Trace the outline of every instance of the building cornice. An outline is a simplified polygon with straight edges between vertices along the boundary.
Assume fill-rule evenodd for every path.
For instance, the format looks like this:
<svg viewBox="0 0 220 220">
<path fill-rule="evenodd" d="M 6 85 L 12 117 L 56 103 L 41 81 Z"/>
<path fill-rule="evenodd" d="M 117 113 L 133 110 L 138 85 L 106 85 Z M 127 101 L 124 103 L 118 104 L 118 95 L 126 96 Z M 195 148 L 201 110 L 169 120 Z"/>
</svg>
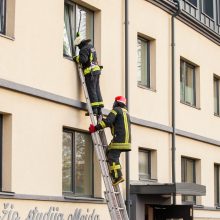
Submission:
<svg viewBox="0 0 220 220">
<path fill-rule="evenodd" d="M 220 46 L 220 35 L 215 32 L 205 25 L 195 18 L 191 16 L 187 13 L 184 11 L 181 12 L 176 18 L 181 21 L 185 24 L 201 34 L 219 46 Z M 170 1 L 166 0 L 145 0 L 155 5 L 165 11 L 171 15 L 176 12 L 177 8 L 176 10 L 175 4 Z"/>
<path fill-rule="evenodd" d="M 2 79 L 0 77 L 0 88 L 6 89 L 9 90 L 20 93 L 38 98 L 60 104 L 86 111 L 87 110 L 86 105 L 86 103 L 52 93 L 21 84 L 16 83 L 8 80 Z M 131 123 L 135 125 L 141 126 L 158 130 L 164 132 L 168 133 L 172 133 L 172 127 L 158 123 L 153 122 L 131 116 Z M 176 129 L 176 135 L 191 139 L 209 144 L 220 147 L 220 141 L 193 133 L 185 131 L 178 129 Z M 103 113 L 108 115 L 109 111 L 110 110 L 104 109 Z"/>
</svg>

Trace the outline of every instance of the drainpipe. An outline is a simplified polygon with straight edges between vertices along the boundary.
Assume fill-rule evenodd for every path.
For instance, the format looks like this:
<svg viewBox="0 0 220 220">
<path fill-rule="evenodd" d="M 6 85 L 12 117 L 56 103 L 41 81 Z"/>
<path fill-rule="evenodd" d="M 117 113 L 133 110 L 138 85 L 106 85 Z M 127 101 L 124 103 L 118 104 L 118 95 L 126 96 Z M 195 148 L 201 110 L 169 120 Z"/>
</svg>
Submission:
<svg viewBox="0 0 220 220">
<path fill-rule="evenodd" d="M 129 23 L 128 18 L 128 4 L 129 4 L 128 0 L 125 0 L 125 38 L 125 96 L 127 100 L 127 107 L 129 111 L 129 65 L 128 59 L 129 57 L 128 36 L 128 27 Z M 126 152 L 126 205 L 128 216 L 129 218 L 130 216 L 130 195 L 130 167 L 129 152 Z"/>
<path fill-rule="evenodd" d="M 179 15 L 181 12 L 180 4 L 179 0 L 172 0 L 176 3 L 177 7 L 177 11 L 172 15 L 171 26 L 171 43 L 172 53 L 171 51 L 172 57 L 172 130 L 173 128 L 172 135 L 172 183 L 175 184 L 176 182 L 176 115 L 175 96 L 175 87 L 176 89 L 175 82 L 176 78 L 175 77 L 175 17 Z M 177 204 L 176 203 L 176 193 L 173 193 L 173 205 Z"/>
</svg>

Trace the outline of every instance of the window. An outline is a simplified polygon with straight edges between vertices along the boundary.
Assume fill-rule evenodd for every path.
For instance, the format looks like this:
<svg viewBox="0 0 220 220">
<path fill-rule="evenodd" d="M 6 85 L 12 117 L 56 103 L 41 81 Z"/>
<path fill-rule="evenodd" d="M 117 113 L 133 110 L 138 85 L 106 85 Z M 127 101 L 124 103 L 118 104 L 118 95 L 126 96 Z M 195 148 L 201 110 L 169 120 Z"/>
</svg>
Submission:
<svg viewBox="0 0 220 220">
<path fill-rule="evenodd" d="M 93 196 L 93 146 L 90 134 L 64 129 L 63 134 L 63 171 L 62 169 L 63 175 L 63 190 L 64 194 L 70 195 L 90 197 Z"/>
<path fill-rule="evenodd" d="M 0 0 L 0 33 L 3 34 L 5 33 L 5 22 L 6 18 L 5 20 L 6 16 L 6 0 Z"/>
<path fill-rule="evenodd" d="M 140 37 L 138 37 L 137 42 L 137 79 L 138 85 L 148 88 L 152 87 L 151 86 L 150 69 L 150 41 Z"/>
<path fill-rule="evenodd" d="M 182 157 L 181 160 L 181 178 L 182 182 L 192 183 L 196 183 L 196 160 L 188 158 Z M 185 202 L 196 203 L 196 196 L 182 196 L 182 201 Z"/>
<path fill-rule="evenodd" d="M 218 23 L 220 26 L 220 0 L 217 0 L 217 15 Z"/>
<path fill-rule="evenodd" d="M 220 165 L 215 164 L 214 167 L 214 193 L 215 205 L 219 207 L 220 205 Z"/>
<path fill-rule="evenodd" d="M 196 79 L 195 66 L 192 65 L 182 60 L 181 60 L 180 79 L 180 91 L 181 101 L 192 106 L 196 106 Z"/>
<path fill-rule="evenodd" d="M 189 2 L 193 5 L 197 7 L 197 0 L 186 0 Z"/>
<path fill-rule="evenodd" d="M 151 178 L 151 151 L 143 149 L 139 149 L 139 179 L 142 180 L 146 180 Z"/>
<path fill-rule="evenodd" d="M 214 77 L 214 114 L 219 116 L 220 114 L 220 79 L 219 79 L 216 77 Z"/>
<path fill-rule="evenodd" d="M 204 13 L 210 17 L 213 18 L 213 0 L 202 0 L 203 12 Z"/>
<path fill-rule="evenodd" d="M 79 24 L 80 21 L 80 27 L 79 31 L 82 38 L 85 39 L 91 39 L 93 43 L 94 35 L 93 31 L 94 27 L 94 16 L 93 12 L 85 8 L 73 3 L 65 3 L 64 8 L 64 29 L 63 48 L 63 52 L 64 56 L 72 57 L 75 53 L 75 51 L 73 43 L 76 36 L 76 32 L 78 32 Z"/>
<path fill-rule="evenodd" d="M 3 115 L 0 114 L 0 191 L 2 191 L 2 151 L 3 145 L 2 147 L 3 143 Z"/>
</svg>

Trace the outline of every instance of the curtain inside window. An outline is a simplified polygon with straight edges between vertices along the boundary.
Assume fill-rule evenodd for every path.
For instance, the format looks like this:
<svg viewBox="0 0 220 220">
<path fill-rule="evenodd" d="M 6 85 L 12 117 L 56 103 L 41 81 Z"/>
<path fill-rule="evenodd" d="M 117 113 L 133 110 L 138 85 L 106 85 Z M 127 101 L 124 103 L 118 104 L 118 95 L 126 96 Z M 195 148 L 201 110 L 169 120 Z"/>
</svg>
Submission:
<svg viewBox="0 0 220 220">
<path fill-rule="evenodd" d="M 150 173 L 149 160 L 149 156 L 150 152 L 146 151 L 139 151 L 139 175 L 140 179 L 149 179 L 150 177 Z"/>
<path fill-rule="evenodd" d="M 76 8 L 76 28 L 78 32 L 80 17 L 80 12 L 81 14 L 81 18 L 80 27 L 79 31 L 82 38 L 85 39 L 91 39 L 92 43 L 94 43 L 93 40 L 94 42 L 93 35 L 94 37 L 93 29 L 94 19 L 93 12 L 86 9 L 82 7 L 77 5 Z"/>
<path fill-rule="evenodd" d="M 74 35 L 73 37 L 75 23 L 74 12 L 74 6 L 72 5 L 65 4 L 64 11 L 64 30 L 63 47 L 63 51 L 64 55 L 71 57 L 73 56 L 73 45 Z"/>
<path fill-rule="evenodd" d="M 186 71 L 185 88 L 185 101 L 190 104 L 195 105 L 195 93 L 194 95 L 195 90 L 194 86 L 195 84 L 194 80 L 195 78 L 194 74 L 194 69 L 191 67 L 187 65 L 186 66 Z"/>
</svg>

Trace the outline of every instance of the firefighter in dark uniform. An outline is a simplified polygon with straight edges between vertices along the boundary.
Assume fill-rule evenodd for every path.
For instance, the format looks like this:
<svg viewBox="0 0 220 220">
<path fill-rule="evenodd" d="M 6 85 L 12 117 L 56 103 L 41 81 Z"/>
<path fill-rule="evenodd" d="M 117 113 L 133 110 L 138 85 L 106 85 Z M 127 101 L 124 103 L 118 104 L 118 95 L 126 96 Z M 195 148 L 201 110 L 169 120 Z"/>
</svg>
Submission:
<svg viewBox="0 0 220 220">
<path fill-rule="evenodd" d="M 78 56 L 73 57 L 73 60 L 78 63 L 81 63 L 82 67 L 89 96 L 91 104 L 93 110 L 93 114 L 97 115 L 101 115 L 102 113 L 101 108 L 105 107 L 104 106 L 103 101 L 101 94 L 99 82 L 101 71 L 101 69 L 99 65 L 98 66 L 96 51 L 93 46 L 88 42 L 92 41 L 90 39 L 86 40 L 83 40 L 79 35 L 74 41 L 74 45 L 76 46 L 80 49 L 79 54 Z"/>
<path fill-rule="evenodd" d="M 121 152 L 128 151 L 132 150 L 131 149 L 131 140 L 130 117 L 127 111 L 126 106 L 126 99 L 122 96 L 117 96 L 113 105 L 113 108 L 106 118 L 101 121 L 95 126 L 92 123 L 89 128 L 90 133 L 109 127 L 111 128 L 111 132 L 113 136 L 113 138 L 111 142 L 108 147 L 107 154 L 108 164 L 109 162 L 110 173 L 112 177 L 113 183 L 113 185 L 116 185 L 125 180 L 122 176 L 121 167 L 119 160 Z"/>
</svg>

